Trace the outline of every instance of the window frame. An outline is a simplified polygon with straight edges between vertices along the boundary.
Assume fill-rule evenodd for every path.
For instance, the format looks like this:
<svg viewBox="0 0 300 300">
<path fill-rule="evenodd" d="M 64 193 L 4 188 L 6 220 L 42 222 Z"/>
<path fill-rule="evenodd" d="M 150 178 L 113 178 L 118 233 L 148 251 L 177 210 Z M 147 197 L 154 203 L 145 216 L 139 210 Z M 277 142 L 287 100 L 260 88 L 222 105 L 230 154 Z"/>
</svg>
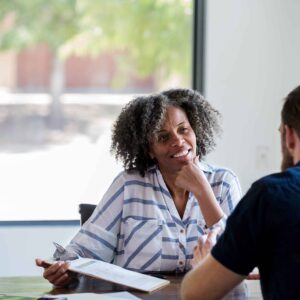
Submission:
<svg viewBox="0 0 300 300">
<path fill-rule="evenodd" d="M 193 0 L 193 24 L 192 45 L 192 88 L 198 91 L 202 94 L 204 94 L 204 72 L 205 42 L 206 0 Z M 63 226 L 72 226 L 80 224 L 80 217 L 78 213 L 78 219 L 72 220 L 25 220 L 0 221 L 0 226 Z"/>
</svg>

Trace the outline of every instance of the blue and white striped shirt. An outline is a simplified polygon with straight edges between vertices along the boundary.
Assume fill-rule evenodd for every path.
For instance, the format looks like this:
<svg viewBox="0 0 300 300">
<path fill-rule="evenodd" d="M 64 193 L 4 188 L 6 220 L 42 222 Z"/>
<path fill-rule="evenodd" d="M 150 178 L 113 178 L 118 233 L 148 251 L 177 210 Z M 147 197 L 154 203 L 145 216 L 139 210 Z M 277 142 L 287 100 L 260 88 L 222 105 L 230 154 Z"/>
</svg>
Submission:
<svg viewBox="0 0 300 300">
<path fill-rule="evenodd" d="M 132 173 L 122 172 L 114 181 L 88 221 L 82 227 L 67 247 L 68 250 L 84 257 L 94 258 L 113 263 L 129 269 L 143 272 L 152 271 L 185 271 L 191 268 L 190 261 L 193 255 L 193 250 L 199 237 L 204 234 L 205 222 L 196 198 L 190 193 L 183 217 L 181 219 L 159 169 L 156 165 L 146 173 L 145 177 L 141 177 L 138 173 Z M 241 191 L 238 179 L 232 172 L 226 169 L 216 168 L 201 161 L 199 165 L 205 174 L 221 207 L 226 215 L 230 214 L 241 197 Z"/>
</svg>

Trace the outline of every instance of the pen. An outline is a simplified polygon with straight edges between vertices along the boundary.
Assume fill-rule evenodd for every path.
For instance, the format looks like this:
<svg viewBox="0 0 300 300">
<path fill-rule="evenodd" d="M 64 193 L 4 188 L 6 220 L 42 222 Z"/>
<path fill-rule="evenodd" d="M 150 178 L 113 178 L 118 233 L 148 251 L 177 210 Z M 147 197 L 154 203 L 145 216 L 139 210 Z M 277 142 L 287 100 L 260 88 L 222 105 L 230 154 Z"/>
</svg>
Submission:
<svg viewBox="0 0 300 300">
<path fill-rule="evenodd" d="M 167 279 L 167 276 L 164 274 L 157 272 L 150 271 L 149 273 L 149 271 L 144 273 L 145 275 L 149 275 L 154 277 L 163 279 Z"/>
<path fill-rule="evenodd" d="M 55 242 L 53 242 L 54 246 L 55 246 L 57 251 L 61 254 L 64 254 L 66 251 L 66 249 L 62 246 Z"/>
<path fill-rule="evenodd" d="M 60 260 L 64 261 L 77 259 L 79 256 L 74 253 L 70 252 L 62 246 L 59 244 L 55 242 L 53 242 L 54 246 L 55 246 L 56 250 L 53 256 L 53 259 L 56 261 L 60 261 Z"/>
<path fill-rule="evenodd" d="M 151 276 L 162 279 L 166 279 L 167 277 L 167 276 L 160 274 L 151 274 Z"/>
</svg>

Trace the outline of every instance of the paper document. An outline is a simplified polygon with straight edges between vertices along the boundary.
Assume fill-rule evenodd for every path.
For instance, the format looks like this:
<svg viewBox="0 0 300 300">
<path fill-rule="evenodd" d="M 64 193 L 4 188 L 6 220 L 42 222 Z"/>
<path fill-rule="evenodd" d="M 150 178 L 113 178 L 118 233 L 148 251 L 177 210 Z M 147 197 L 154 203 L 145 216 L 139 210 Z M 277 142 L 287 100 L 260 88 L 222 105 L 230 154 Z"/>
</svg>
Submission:
<svg viewBox="0 0 300 300">
<path fill-rule="evenodd" d="M 12 295 L 0 294 L 0 300 L 35 300 L 38 298 L 34 297 L 30 297 L 17 295 Z"/>
<path fill-rule="evenodd" d="M 70 264 L 69 270 L 78 273 L 101 279 L 115 283 L 127 286 L 141 291 L 150 292 L 160 288 L 170 283 L 168 280 L 162 279 L 132 271 L 123 268 L 116 265 L 93 259 L 85 258 L 80 258 L 69 262 Z M 56 263 L 54 262 L 45 261 L 51 264 Z"/>
<path fill-rule="evenodd" d="M 84 293 L 62 294 L 58 294 L 54 295 L 50 294 L 46 294 L 40 297 L 40 298 L 28 296 L 15 295 L 9 294 L 10 295 L 4 294 L 0 294 L 0 300 L 30 300 L 45 299 L 49 300 L 53 299 L 57 300 L 61 299 L 74 300 L 141 300 L 141 298 L 139 298 L 127 292 L 116 292 L 112 293 L 105 293 L 101 294 L 91 293 Z"/>
<path fill-rule="evenodd" d="M 45 300 L 49 300 L 53 299 L 58 300 L 65 300 L 69 299 L 65 296 L 67 295 L 60 295 L 59 297 L 55 295 L 49 295 L 49 298 L 47 295 L 47 298 L 34 297 L 28 296 L 14 295 L 10 294 L 6 295 L 4 294 L 0 294 L 0 300 L 38 300 L 40 299 Z M 120 298 L 118 299 L 120 300 Z"/>
<path fill-rule="evenodd" d="M 139 298 L 127 292 L 116 292 L 114 293 L 106 293 L 102 294 L 88 293 L 81 293 L 69 294 L 65 295 L 61 294 L 55 295 L 55 297 L 68 296 L 67 297 L 68 300 L 139 300 L 142 298 Z M 43 296 L 50 297 L 50 296 L 54 297 L 53 295 L 45 295 Z"/>
</svg>

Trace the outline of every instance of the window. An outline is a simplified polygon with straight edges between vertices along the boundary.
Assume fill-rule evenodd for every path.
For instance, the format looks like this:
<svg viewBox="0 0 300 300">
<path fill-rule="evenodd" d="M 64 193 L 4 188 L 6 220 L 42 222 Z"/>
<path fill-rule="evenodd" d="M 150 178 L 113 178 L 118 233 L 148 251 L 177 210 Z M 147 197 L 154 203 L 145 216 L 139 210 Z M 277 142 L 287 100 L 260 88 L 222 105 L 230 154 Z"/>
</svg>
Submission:
<svg viewBox="0 0 300 300">
<path fill-rule="evenodd" d="M 122 170 L 121 164 L 116 162 L 109 152 L 111 126 L 123 106 L 135 96 L 174 87 L 191 87 L 192 77 L 192 68 L 193 0 L 155 0 L 147 1 L 133 0 L 77 1 L 45 0 L 31 1 L 16 0 L 1 2 L 0 13 L 0 176 L 1 185 L 0 194 L 1 203 L 0 220 L 67 220 L 78 219 L 78 204 L 83 202 L 98 203 L 114 177 Z"/>
</svg>

